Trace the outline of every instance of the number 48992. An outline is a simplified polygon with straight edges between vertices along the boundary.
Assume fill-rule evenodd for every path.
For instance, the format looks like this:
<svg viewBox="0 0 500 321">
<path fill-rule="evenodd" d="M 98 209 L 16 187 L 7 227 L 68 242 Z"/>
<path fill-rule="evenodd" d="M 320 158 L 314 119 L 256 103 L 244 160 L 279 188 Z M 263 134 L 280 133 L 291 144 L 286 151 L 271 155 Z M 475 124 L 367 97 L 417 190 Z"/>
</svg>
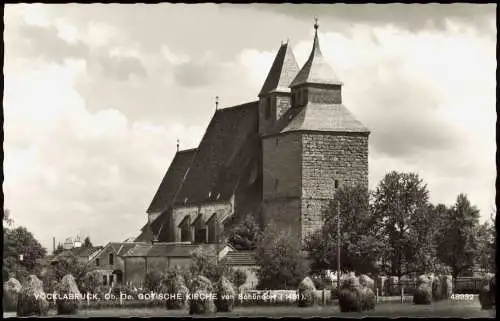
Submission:
<svg viewBox="0 0 500 321">
<path fill-rule="evenodd" d="M 452 294 L 450 298 L 453 300 L 474 300 L 474 298 L 473 294 Z"/>
</svg>

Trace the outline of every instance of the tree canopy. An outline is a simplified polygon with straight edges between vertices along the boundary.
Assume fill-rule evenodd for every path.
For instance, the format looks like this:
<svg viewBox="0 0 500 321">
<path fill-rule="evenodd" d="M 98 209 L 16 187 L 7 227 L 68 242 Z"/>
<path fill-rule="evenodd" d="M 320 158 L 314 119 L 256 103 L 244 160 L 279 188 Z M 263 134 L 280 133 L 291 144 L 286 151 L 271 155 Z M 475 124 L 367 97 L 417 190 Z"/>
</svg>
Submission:
<svg viewBox="0 0 500 321">
<path fill-rule="evenodd" d="M 268 226 L 259 240 L 256 249 L 256 261 L 259 268 L 257 272 L 259 281 L 258 287 L 262 289 L 285 289 L 296 288 L 300 282 L 309 272 L 309 265 L 304 254 L 303 254 L 299 245 L 291 238 L 287 232 L 281 231 L 273 226 Z"/>
</svg>

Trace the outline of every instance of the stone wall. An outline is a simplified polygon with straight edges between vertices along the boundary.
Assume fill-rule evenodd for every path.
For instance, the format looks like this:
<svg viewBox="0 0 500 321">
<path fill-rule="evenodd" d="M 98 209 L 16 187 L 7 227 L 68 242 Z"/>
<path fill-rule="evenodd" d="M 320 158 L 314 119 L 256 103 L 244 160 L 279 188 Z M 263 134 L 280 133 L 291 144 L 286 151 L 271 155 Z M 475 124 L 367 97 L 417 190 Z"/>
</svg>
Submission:
<svg viewBox="0 0 500 321">
<path fill-rule="evenodd" d="M 308 133 L 303 135 L 302 183 L 302 198 L 310 198 L 329 199 L 333 198 L 335 191 L 335 181 L 342 185 L 347 184 L 361 184 L 368 187 L 368 136 L 359 134 L 357 135 L 339 134 L 321 133 Z"/>
<path fill-rule="evenodd" d="M 272 225 L 280 231 L 287 232 L 292 239 L 299 240 L 301 237 L 301 231 L 300 198 L 277 198 L 279 199 L 268 200 L 263 202 L 263 208 L 264 222 L 266 227 Z"/>
<path fill-rule="evenodd" d="M 295 133 L 291 133 L 283 135 L 263 138 L 263 200 L 285 197 L 300 197 L 301 193 L 301 145 L 302 143 L 301 134 Z"/>
<path fill-rule="evenodd" d="M 303 135 L 302 182 L 302 202 L 301 206 L 302 216 L 302 236 L 308 234 L 321 227 L 323 220 L 323 212 L 334 197 L 336 181 L 339 186 L 346 184 L 350 185 L 361 184 L 368 187 L 368 136 L 360 134 L 309 133 L 308 133 Z"/>
</svg>

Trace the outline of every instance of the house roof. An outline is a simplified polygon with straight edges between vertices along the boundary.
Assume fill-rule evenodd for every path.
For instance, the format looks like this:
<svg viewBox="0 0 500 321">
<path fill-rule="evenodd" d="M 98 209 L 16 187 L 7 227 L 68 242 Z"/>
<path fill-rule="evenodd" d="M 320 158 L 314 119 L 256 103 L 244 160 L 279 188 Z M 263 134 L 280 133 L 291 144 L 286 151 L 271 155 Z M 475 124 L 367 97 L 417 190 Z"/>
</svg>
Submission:
<svg viewBox="0 0 500 321">
<path fill-rule="evenodd" d="M 234 189 L 238 182 L 238 176 L 230 171 L 232 161 L 240 155 L 241 146 L 253 137 L 257 137 L 258 129 L 258 102 L 252 102 L 233 107 L 217 110 L 210 123 L 195 155 L 185 179 L 175 200 L 175 204 L 184 204 L 185 200 L 189 204 L 203 203 L 209 201 L 227 201 L 232 197 Z"/>
<path fill-rule="evenodd" d="M 150 225 L 148 221 L 141 229 L 141 232 L 138 237 L 133 241 L 137 242 L 150 242 L 153 240 L 154 236 Z"/>
<path fill-rule="evenodd" d="M 267 77 L 259 94 L 259 96 L 275 91 L 286 92 L 290 92 L 289 86 L 299 70 L 299 66 L 296 60 L 291 48 L 288 43 L 282 44 L 277 54 Z"/>
<path fill-rule="evenodd" d="M 217 245 L 215 244 L 199 244 L 177 243 L 155 243 L 151 244 L 140 244 L 135 246 L 127 251 L 123 256 L 126 257 L 191 257 L 191 253 L 196 249 L 201 247 L 207 250 L 215 250 Z M 219 248 L 222 249 L 229 245 L 221 244 Z"/>
<path fill-rule="evenodd" d="M 238 266 L 242 266 L 257 265 L 255 258 L 255 252 L 253 251 L 231 251 L 226 254 L 226 255 L 220 262 L 225 265 Z"/>
<path fill-rule="evenodd" d="M 196 153 L 197 149 L 188 149 L 190 150 L 179 151 L 176 153 L 149 207 L 146 213 L 161 212 L 172 203 L 177 192 L 192 161 L 193 157 Z"/>
<path fill-rule="evenodd" d="M 315 131 L 338 132 L 346 132 L 369 133 L 369 130 L 360 122 L 352 114 L 343 104 L 322 104 L 308 103 L 306 106 L 290 113 L 292 119 L 281 131 L 281 133 L 296 131 Z M 291 114 L 293 113 L 298 113 L 295 115 Z"/>
<path fill-rule="evenodd" d="M 315 35 L 312 49 L 309 58 L 290 85 L 291 88 L 304 84 L 319 84 L 342 85 L 342 83 L 329 64 L 327 63 L 322 54 L 320 48 L 317 31 L 317 25 L 315 25 Z"/>
</svg>

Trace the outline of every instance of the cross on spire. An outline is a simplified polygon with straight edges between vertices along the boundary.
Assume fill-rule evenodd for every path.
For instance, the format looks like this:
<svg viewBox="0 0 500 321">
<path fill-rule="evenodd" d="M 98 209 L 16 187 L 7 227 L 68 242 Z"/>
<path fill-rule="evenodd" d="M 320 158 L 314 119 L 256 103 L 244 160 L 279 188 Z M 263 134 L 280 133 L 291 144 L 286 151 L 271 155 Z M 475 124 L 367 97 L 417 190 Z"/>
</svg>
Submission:
<svg viewBox="0 0 500 321">
<path fill-rule="evenodd" d="M 179 152 L 179 139 L 177 139 L 177 152 Z"/>
<path fill-rule="evenodd" d="M 215 98 L 215 102 L 216 110 L 218 110 L 219 100 L 219 96 L 216 96 Z"/>
<path fill-rule="evenodd" d="M 314 19 L 315 21 L 314 28 L 317 30 L 319 26 L 318 23 L 318 19 L 316 16 Z"/>
</svg>

